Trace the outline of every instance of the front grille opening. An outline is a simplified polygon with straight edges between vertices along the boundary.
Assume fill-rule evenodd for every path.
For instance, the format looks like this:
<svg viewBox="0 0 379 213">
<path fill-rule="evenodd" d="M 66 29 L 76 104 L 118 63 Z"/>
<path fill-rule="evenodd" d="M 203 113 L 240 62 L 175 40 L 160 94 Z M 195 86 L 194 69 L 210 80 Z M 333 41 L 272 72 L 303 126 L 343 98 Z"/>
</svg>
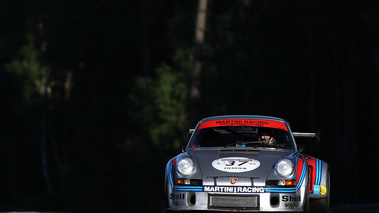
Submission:
<svg viewBox="0 0 379 213">
<path fill-rule="evenodd" d="M 195 192 L 187 192 L 187 205 L 190 206 L 194 206 L 196 203 L 196 196 Z"/>
<path fill-rule="evenodd" d="M 257 195 L 228 195 L 210 194 L 208 198 L 210 199 L 208 201 L 209 209 L 214 209 L 241 210 L 258 210 L 259 208 L 259 196 Z"/>
<path fill-rule="evenodd" d="M 279 206 L 279 194 L 277 193 L 271 193 L 270 196 L 270 203 L 271 207 L 275 208 Z"/>
<path fill-rule="evenodd" d="M 312 165 L 309 165 L 309 192 L 310 194 L 313 190 L 314 183 L 313 182 L 313 174 L 314 170 Z"/>
</svg>

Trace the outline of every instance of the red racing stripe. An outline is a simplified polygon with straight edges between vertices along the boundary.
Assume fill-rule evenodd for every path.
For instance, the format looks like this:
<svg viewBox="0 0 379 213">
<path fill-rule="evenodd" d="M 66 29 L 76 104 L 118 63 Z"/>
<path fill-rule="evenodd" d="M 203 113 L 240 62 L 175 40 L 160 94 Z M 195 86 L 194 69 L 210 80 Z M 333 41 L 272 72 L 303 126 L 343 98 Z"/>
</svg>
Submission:
<svg viewBox="0 0 379 213">
<path fill-rule="evenodd" d="M 304 162 L 302 157 L 300 157 L 299 159 L 298 157 L 296 168 L 296 184 L 298 184 L 302 171 L 303 167 L 303 164 Z"/>
<path fill-rule="evenodd" d="M 314 157 L 307 155 L 305 155 L 305 159 L 306 158 L 310 173 L 309 176 L 309 193 L 312 193 L 314 189 L 313 187 L 315 183 L 316 175 L 316 159 Z"/>
</svg>

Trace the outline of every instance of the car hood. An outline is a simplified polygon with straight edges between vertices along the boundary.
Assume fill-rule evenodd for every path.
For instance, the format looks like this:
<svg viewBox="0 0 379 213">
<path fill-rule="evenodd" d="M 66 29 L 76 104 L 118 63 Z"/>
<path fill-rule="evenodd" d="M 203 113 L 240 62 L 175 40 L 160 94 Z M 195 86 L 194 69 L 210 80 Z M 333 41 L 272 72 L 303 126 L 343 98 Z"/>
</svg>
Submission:
<svg viewBox="0 0 379 213">
<path fill-rule="evenodd" d="M 194 149 L 192 150 L 187 150 L 189 155 L 195 160 L 198 169 L 202 176 L 203 185 L 212 186 L 265 186 L 267 178 L 278 160 L 294 152 L 291 150 L 281 150 L 273 149 L 271 150 L 267 149 L 263 150 L 257 149 Z"/>
</svg>

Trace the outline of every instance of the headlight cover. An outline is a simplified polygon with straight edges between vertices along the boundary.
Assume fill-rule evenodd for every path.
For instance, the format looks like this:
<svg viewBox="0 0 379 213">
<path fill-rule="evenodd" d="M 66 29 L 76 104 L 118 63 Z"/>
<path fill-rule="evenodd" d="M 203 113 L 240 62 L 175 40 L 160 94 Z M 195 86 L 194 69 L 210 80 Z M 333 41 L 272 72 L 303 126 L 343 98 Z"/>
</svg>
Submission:
<svg viewBox="0 0 379 213">
<path fill-rule="evenodd" d="M 294 165 L 292 161 L 288 159 L 282 159 L 277 163 L 276 168 L 276 170 L 279 175 L 285 178 L 287 178 L 291 176 L 293 174 L 294 170 Z"/>
<path fill-rule="evenodd" d="M 193 160 L 187 157 L 180 159 L 177 164 L 177 172 L 183 177 L 187 177 L 193 175 L 193 174 L 195 171 L 195 166 Z"/>
</svg>

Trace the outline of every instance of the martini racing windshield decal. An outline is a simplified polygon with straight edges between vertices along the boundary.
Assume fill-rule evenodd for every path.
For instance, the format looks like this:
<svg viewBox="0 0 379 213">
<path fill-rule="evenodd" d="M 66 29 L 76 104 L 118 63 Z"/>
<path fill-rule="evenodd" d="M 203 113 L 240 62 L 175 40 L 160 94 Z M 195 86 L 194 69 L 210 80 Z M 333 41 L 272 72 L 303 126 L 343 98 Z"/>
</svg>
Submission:
<svg viewBox="0 0 379 213">
<path fill-rule="evenodd" d="M 205 121 L 200 124 L 198 128 L 198 130 L 206 128 L 216 127 L 229 126 L 247 126 L 260 127 L 264 127 L 280 129 L 287 131 L 289 131 L 288 130 L 287 126 L 283 123 L 279 121 L 266 120 L 248 119 L 224 119 L 222 120 L 215 120 Z"/>
</svg>

